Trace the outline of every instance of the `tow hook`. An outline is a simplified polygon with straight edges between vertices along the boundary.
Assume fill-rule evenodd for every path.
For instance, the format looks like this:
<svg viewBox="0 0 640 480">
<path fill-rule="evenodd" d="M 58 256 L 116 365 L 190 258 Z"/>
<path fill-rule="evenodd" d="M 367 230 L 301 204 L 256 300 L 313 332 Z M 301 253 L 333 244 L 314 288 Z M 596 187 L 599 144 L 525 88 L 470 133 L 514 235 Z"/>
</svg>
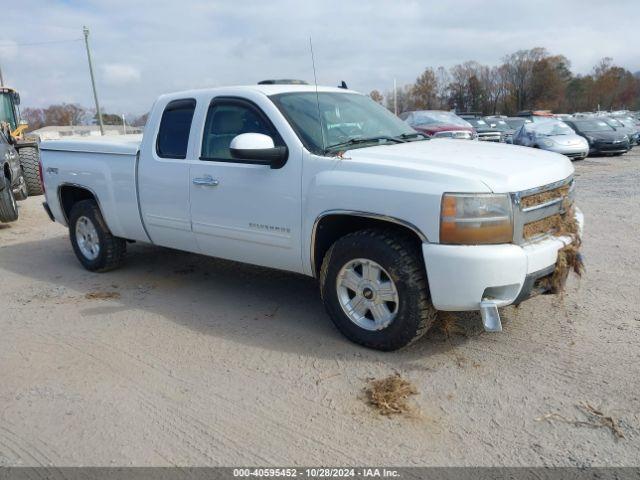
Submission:
<svg viewBox="0 0 640 480">
<path fill-rule="evenodd" d="M 500 316 L 496 302 L 492 300 L 487 299 L 483 299 L 480 303 L 480 311 L 484 328 L 488 332 L 501 332 L 502 328 Z"/>
</svg>

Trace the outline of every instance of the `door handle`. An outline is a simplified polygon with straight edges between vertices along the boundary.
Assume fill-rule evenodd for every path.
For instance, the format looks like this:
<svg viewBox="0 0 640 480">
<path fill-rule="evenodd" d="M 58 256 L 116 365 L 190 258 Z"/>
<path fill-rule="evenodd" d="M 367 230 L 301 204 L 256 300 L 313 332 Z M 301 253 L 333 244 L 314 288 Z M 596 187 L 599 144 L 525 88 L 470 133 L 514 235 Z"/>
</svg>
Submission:
<svg viewBox="0 0 640 480">
<path fill-rule="evenodd" d="M 193 178 L 192 182 L 194 185 L 203 186 L 210 186 L 214 187 L 219 185 L 219 180 L 212 177 L 208 175 L 204 175 L 206 176 Z"/>
</svg>

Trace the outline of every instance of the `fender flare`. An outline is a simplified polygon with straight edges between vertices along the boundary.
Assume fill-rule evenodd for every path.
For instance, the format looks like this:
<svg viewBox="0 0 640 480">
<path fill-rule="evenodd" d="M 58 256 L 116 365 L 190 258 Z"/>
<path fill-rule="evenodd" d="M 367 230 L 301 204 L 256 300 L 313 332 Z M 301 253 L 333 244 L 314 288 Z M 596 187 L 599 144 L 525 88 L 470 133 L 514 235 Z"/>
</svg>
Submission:
<svg viewBox="0 0 640 480">
<path fill-rule="evenodd" d="M 311 231 L 311 237 L 309 253 L 311 271 L 314 276 L 316 271 L 315 257 L 317 230 L 318 226 L 323 218 L 332 215 L 336 215 L 353 216 L 378 220 L 398 225 L 406 228 L 414 232 L 420 239 L 424 243 L 429 243 L 427 236 L 417 227 L 413 224 L 409 222 L 392 216 L 363 211 L 336 209 L 324 211 L 318 215 L 314 221 Z"/>
</svg>

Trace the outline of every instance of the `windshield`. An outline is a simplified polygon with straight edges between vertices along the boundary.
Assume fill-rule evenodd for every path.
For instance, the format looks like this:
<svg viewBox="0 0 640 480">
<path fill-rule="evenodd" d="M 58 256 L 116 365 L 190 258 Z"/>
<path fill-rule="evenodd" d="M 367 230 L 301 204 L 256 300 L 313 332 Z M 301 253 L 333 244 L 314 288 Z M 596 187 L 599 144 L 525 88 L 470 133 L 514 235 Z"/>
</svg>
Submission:
<svg viewBox="0 0 640 480">
<path fill-rule="evenodd" d="M 547 136 L 566 135 L 574 134 L 575 133 L 568 125 L 563 122 L 559 121 L 546 121 L 548 122 L 531 124 L 531 130 L 535 130 L 538 134 Z"/>
<path fill-rule="evenodd" d="M 467 119 L 468 122 L 473 126 L 479 128 L 490 128 L 488 124 L 483 120 L 474 118 L 475 119 Z"/>
<path fill-rule="evenodd" d="M 325 92 L 294 92 L 274 95 L 270 98 L 287 119 L 298 136 L 308 150 L 314 153 L 322 155 L 332 146 L 341 145 L 340 150 L 369 146 L 373 143 L 387 142 L 394 143 L 393 139 L 421 136 L 406 123 L 367 96 L 351 93 Z M 320 131 L 319 110 L 323 129 Z M 354 143 L 342 146 L 348 142 Z"/>
<path fill-rule="evenodd" d="M 604 121 L 609 125 L 615 128 L 618 127 L 616 128 L 624 127 L 624 126 L 621 122 L 616 119 L 612 118 L 606 118 L 602 120 Z"/>
<path fill-rule="evenodd" d="M 635 128 L 635 123 L 632 118 L 619 118 L 615 119 L 611 119 L 621 124 L 621 126 L 623 126 L 629 128 Z"/>
<path fill-rule="evenodd" d="M 512 127 L 509 126 L 505 120 L 501 119 L 489 118 L 484 119 L 489 123 L 491 127 L 501 131 L 505 131 L 512 130 Z"/>
<path fill-rule="evenodd" d="M 530 122 L 528 122 L 523 118 L 517 118 L 513 117 L 515 118 L 509 118 L 505 120 L 508 125 L 515 129 L 519 129 L 523 125 Z"/>
<path fill-rule="evenodd" d="M 581 120 L 573 122 L 579 130 L 587 132 L 606 131 L 611 131 L 614 129 L 605 122 L 601 120 Z"/>
<path fill-rule="evenodd" d="M 16 120 L 14 116 L 13 105 L 10 93 L 4 93 L 0 92 L 0 123 L 5 122 L 9 123 L 10 127 L 12 130 L 17 127 Z"/>
<path fill-rule="evenodd" d="M 412 125 L 445 124 L 471 128 L 471 125 L 467 122 L 453 113 L 445 111 L 417 111 L 410 114 L 407 121 Z"/>
</svg>

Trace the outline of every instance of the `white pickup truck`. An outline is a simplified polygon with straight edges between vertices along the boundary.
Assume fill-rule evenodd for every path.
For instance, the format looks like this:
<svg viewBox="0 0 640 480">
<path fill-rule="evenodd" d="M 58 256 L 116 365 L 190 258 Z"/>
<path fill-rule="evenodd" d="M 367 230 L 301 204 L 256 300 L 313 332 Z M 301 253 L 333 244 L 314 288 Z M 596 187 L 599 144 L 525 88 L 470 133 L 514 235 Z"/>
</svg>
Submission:
<svg viewBox="0 0 640 480">
<path fill-rule="evenodd" d="M 338 329 L 351 340 L 371 348 L 391 350 L 405 346 L 423 335 L 435 322 L 437 310 L 456 311 L 480 310 L 486 330 L 501 331 L 498 307 L 521 302 L 539 290 L 554 269 L 558 253 L 572 238 L 527 228 L 552 215 L 565 215 L 573 194 L 573 166 L 560 154 L 507 145 L 451 140 L 428 140 L 368 97 L 348 89 L 276 83 L 188 91 L 161 96 L 153 106 L 142 138 L 136 136 L 94 140 L 55 140 L 42 142 L 42 167 L 46 196 L 45 208 L 52 219 L 68 226 L 73 250 L 84 267 L 92 271 L 108 271 L 122 264 L 128 242 L 141 242 L 300 273 L 318 278 L 325 307 Z M 537 203 L 529 201 L 542 192 L 551 193 Z M 582 224 L 580 211 L 571 210 Z"/>
</svg>

